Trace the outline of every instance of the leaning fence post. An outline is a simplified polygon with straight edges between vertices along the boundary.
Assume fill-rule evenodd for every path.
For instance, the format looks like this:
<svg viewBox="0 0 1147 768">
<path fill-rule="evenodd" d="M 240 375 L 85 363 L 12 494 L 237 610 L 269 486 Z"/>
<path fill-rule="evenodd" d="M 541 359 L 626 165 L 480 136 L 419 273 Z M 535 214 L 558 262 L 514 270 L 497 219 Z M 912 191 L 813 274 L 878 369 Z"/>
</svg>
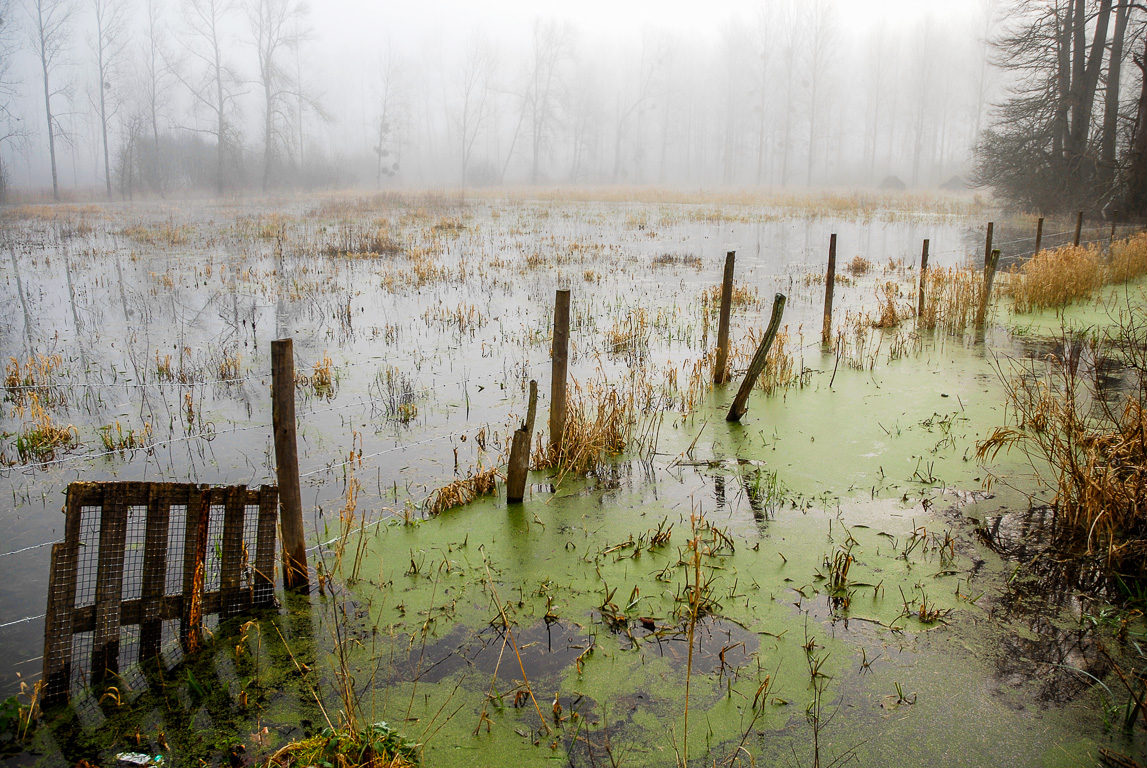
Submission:
<svg viewBox="0 0 1147 768">
<path fill-rule="evenodd" d="M 291 590 L 309 591 L 309 579 L 303 522 L 296 436 L 295 397 L 295 377 L 293 359 L 293 340 L 289 338 L 272 341 L 272 415 L 281 518 L 284 588 Z"/>
<path fill-rule="evenodd" d="M 984 255 L 984 264 L 987 265 L 990 259 L 990 255 L 992 250 L 994 222 L 988 222 L 987 226 L 986 235 Z"/>
<path fill-rule="evenodd" d="M 567 407 L 567 381 L 569 330 L 570 289 L 560 289 L 556 291 L 552 352 L 551 400 L 549 421 L 550 441 L 550 450 L 555 459 L 560 455 L 566 421 Z"/>
<path fill-rule="evenodd" d="M 726 417 L 728 422 L 738 422 L 747 410 L 747 401 L 755 382 L 765 368 L 769 351 L 778 332 L 786 298 L 782 293 L 776 293 L 770 322 L 765 334 L 753 357 L 744 379 Z M 832 241 L 835 245 L 835 234 Z"/>
<path fill-rule="evenodd" d="M 835 275 L 837 234 L 833 233 L 830 237 L 828 264 L 826 273 L 825 290 L 824 316 L 822 330 L 822 344 L 826 345 L 830 344 L 832 333 L 832 316 Z"/>
<path fill-rule="evenodd" d="M 994 276 L 998 263 L 1000 252 L 998 249 L 994 249 L 991 253 L 984 269 L 983 286 L 983 291 L 980 305 L 976 320 L 976 329 L 982 329 L 984 325 L 989 305 Z"/>
<path fill-rule="evenodd" d="M 735 259 L 735 251 L 728 251 L 726 257 L 723 276 L 714 380 L 715 384 L 725 384 L 729 378 L 727 367 L 729 348 L 729 335 Z"/>
<path fill-rule="evenodd" d="M 1038 217 L 1035 240 L 1035 246 L 1033 256 L 1038 254 L 1041 249 L 1044 221 L 1044 217 Z"/>
<path fill-rule="evenodd" d="M 1083 211 L 1078 211 L 1076 226 L 1073 241 L 1073 245 L 1078 247 L 1080 245 L 1083 217 Z"/>
<path fill-rule="evenodd" d="M 526 479 L 528 474 L 530 451 L 536 411 L 537 393 L 537 384 L 536 380 L 530 380 L 530 386 L 528 412 L 527 417 L 520 428 L 513 433 L 507 478 L 507 502 L 516 503 L 523 501 Z"/>
<path fill-rule="evenodd" d="M 925 308 L 926 277 L 928 264 L 929 250 L 929 239 L 924 239 L 922 249 L 921 262 L 919 274 L 919 285 L 918 308 L 917 317 L 923 317 Z"/>
</svg>

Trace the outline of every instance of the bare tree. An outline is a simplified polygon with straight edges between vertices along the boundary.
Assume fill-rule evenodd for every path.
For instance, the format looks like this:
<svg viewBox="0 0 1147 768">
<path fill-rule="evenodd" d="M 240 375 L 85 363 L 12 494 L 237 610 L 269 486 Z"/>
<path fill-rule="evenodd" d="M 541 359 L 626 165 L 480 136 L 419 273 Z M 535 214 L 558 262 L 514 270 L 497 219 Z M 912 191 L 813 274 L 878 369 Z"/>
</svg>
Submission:
<svg viewBox="0 0 1147 768">
<path fill-rule="evenodd" d="M 97 68 L 98 81 L 95 105 L 97 109 L 102 146 L 104 171 L 107 195 L 112 198 L 112 179 L 108 131 L 109 122 L 114 114 L 113 90 L 120 74 L 120 65 L 126 49 L 127 33 L 127 9 L 125 0 L 90 0 L 95 24 L 95 35 L 91 42 Z"/>
<path fill-rule="evenodd" d="M 807 85 L 808 113 L 808 158 L 806 184 L 811 185 L 815 160 L 815 146 L 821 130 L 820 120 L 823 101 L 829 88 L 829 77 L 836 58 L 836 49 L 838 42 L 838 29 L 833 6 L 826 0 L 812 0 L 807 11 L 812 15 L 808 22 L 809 42 L 806 52 L 805 71 Z"/>
<path fill-rule="evenodd" d="M 545 21 L 535 20 L 533 27 L 533 46 L 529 68 L 528 85 L 522 110 L 527 110 L 531 135 L 531 183 L 537 184 L 539 174 L 539 157 L 549 144 L 560 102 L 560 90 L 564 85 L 561 68 L 571 55 L 572 29 L 568 22 L 561 24 L 553 20 Z"/>
<path fill-rule="evenodd" d="M 24 0 L 24 6 L 31 22 L 29 32 L 31 44 L 40 65 L 42 77 L 54 200 L 59 201 L 59 187 L 57 167 L 56 138 L 60 131 L 58 120 L 52 108 L 52 97 L 66 92 L 66 87 L 53 86 L 52 81 L 58 69 L 63 63 L 64 53 L 70 42 L 72 18 L 76 9 L 71 0 Z"/>
<path fill-rule="evenodd" d="M 389 43 L 379 59 L 379 80 L 376 101 L 379 112 L 377 119 L 377 142 L 373 149 L 376 156 L 376 185 L 382 187 L 382 176 L 391 177 L 399 171 L 398 143 L 394 139 L 399 121 L 402 101 L 402 61 Z"/>
<path fill-rule="evenodd" d="M 264 155 L 262 186 L 264 193 L 269 188 L 280 145 L 284 140 L 282 124 L 287 120 L 288 96 L 294 94 L 300 97 L 300 108 L 302 91 L 287 72 L 282 63 L 284 54 L 299 47 L 305 38 L 305 25 L 301 23 L 310 11 L 308 5 L 301 0 L 247 0 L 245 10 L 257 55 L 259 79 L 264 105 L 263 135 Z"/>
<path fill-rule="evenodd" d="M 20 125 L 20 120 L 13 112 L 13 101 L 16 94 L 16 82 L 12 73 L 12 62 L 17 50 L 14 20 L 12 16 L 12 0 L 0 0 L 0 124 L 0 181 L 0 203 L 6 202 L 10 179 L 2 154 L 4 145 L 23 138 L 24 132 Z"/>
<path fill-rule="evenodd" d="M 216 137 L 216 183 L 218 195 L 224 192 L 227 148 L 231 140 L 230 114 L 237 94 L 235 88 L 238 79 L 225 61 L 224 52 L 227 41 L 224 29 L 224 22 L 231 8 L 230 0 L 184 0 L 183 9 L 188 31 L 188 40 L 184 41 L 184 48 L 194 60 L 193 71 L 185 74 L 178 68 L 172 70 L 189 90 L 197 104 L 208 110 L 214 126 L 210 132 Z"/>
<path fill-rule="evenodd" d="M 773 38 L 775 7 L 762 4 L 758 9 L 752 32 L 751 44 L 753 85 L 756 97 L 755 111 L 757 120 L 756 175 L 756 185 L 760 186 L 764 179 L 770 86 L 771 69 L 776 46 Z"/>
<path fill-rule="evenodd" d="M 148 182 L 154 192 L 164 196 L 164 185 L 160 151 L 160 118 L 168 102 L 168 88 L 171 78 L 171 72 L 168 62 L 171 53 L 167 50 L 167 32 L 164 24 L 161 0 L 144 0 L 144 35 L 140 73 L 142 108 L 151 139 L 150 158 L 146 164 Z M 140 153 L 137 146 L 133 155 L 137 157 Z"/>
<path fill-rule="evenodd" d="M 622 149 L 631 129 L 630 124 L 647 102 L 655 97 L 658 78 L 666 62 L 669 52 L 664 34 L 647 32 L 643 33 L 640 59 L 638 63 L 634 85 L 631 89 L 622 84 L 616 98 L 614 137 L 614 153 L 612 178 L 615 183 L 621 178 L 623 167 Z"/>
<path fill-rule="evenodd" d="M 458 74 L 457 84 L 459 101 L 455 118 L 461 152 L 461 186 L 466 187 L 468 169 L 474 144 L 480 130 L 492 111 L 492 82 L 496 65 L 496 54 L 491 44 L 481 33 L 475 32 L 471 38 Z"/>
</svg>

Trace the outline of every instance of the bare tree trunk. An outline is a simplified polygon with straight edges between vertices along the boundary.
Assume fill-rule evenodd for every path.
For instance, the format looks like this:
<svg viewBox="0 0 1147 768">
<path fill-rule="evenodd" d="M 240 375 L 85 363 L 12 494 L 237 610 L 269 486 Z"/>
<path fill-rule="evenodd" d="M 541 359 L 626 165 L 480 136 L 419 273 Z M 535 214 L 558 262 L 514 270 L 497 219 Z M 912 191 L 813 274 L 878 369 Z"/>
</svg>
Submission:
<svg viewBox="0 0 1147 768">
<path fill-rule="evenodd" d="M 1130 7 L 1121 3 L 1117 10 L 1106 84 L 1104 116 L 1100 152 L 1100 182 L 1104 189 L 1109 191 L 1113 188 L 1117 162 L 1116 149 L 1121 74 L 1124 51 L 1124 43 Z"/>
</svg>

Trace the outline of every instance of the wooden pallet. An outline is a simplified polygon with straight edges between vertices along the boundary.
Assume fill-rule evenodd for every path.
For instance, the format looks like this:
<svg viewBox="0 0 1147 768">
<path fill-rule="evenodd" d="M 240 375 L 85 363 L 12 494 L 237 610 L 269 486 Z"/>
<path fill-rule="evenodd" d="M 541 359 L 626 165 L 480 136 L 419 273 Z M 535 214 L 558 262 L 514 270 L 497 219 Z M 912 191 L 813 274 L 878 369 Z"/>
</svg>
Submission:
<svg viewBox="0 0 1147 768">
<path fill-rule="evenodd" d="M 204 616 L 216 614 L 223 620 L 274 604 L 274 574 L 279 491 L 275 485 L 252 490 L 242 486 L 216 487 L 192 484 L 131 482 L 70 483 L 67 493 L 64 540 L 52 547 L 46 616 L 41 701 L 46 706 L 68 701 L 74 674 L 98 687 L 120 672 L 121 628 L 139 625 L 139 661 L 155 658 L 160 652 L 163 621 L 179 620 L 179 640 L 185 652 L 194 652 L 201 645 Z M 125 574 L 125 551 L 128 535 L 130 509 L 145 511 L 141 573 Z M 80 571 L 83 509 L 98 515 L 98 561 L 93 573 Z M 208 557 L 208 536 L 213 510 L 222 507 L 222 536 L 217 546 L 218 588 L 205 592 Z M 173 508 L 184 509 L 182 552 L 168 552 Z M 74 635 L 92 632 L 90 667 L 72 668 L 89 660 L 73 658 Z M 168 592 L 169 559 L 182 556 L 177 591 Z M 247 508 L 257 508 L 256 541 L 244 541 Z M 137 580 L 139 598 L 123 599 L 128 578 Z M 94 595 L 90 602 L 77 606 L 77 595 Z"/>
</svg>

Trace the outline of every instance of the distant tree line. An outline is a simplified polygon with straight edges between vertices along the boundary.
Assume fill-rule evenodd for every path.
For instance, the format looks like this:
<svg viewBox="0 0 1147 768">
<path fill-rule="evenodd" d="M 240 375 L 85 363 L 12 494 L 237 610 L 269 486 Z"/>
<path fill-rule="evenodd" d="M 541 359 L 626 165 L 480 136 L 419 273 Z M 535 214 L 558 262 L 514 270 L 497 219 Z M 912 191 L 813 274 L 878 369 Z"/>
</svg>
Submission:
<svg viewBox="0 0 1147 768">
<path fill-rule="evenodd" d="M 591 39 L 566 21 L 534 18 L 525 39 L 494 39 L 478 27 L 459 44 L 424 40 L 416 50 L 401 50 L 380 33 L 372 51 L 348 51 L 330 82 L 318 82 L 311 8 L 302 0 L 0 0 L 0 194 L 10 186 L 49 188 L 57 200 L 65 187 L 99 188 L 109 198 L 321 187 L 411 184 L 677 183 L 739 186 L 853 184 L 874 185 L 891 176 L 910 186 L 937 185 L 969 170 L 974 147 L 1007 141 L 1000 129 L 979 141 L 994 82 L 987 46 L 996 0 L 980 0 L 956 25 L 929 16 L 905 26 L 878 19 L 859 33 L 841 27 L 837 0 L 767 0 L 745 15 L 730 17 L 712 39 L 699 40 L 650 27 L 636 39 Z"/>
<path fill-rule="evenodd" d="M 998 103 L 977 147 L 976 182 L 994 187 L 996 193 L 1017 207 L 1046 213 L 1084 211 L 1093 214 L 1143 219 L 1147 213 L 1147 4 L 1114 0 L 1011 0 L 1005 14 L 1009 21 L 993 39 L 994 62 L 1007 75 L 1005 97 Z"/>
</svg>

